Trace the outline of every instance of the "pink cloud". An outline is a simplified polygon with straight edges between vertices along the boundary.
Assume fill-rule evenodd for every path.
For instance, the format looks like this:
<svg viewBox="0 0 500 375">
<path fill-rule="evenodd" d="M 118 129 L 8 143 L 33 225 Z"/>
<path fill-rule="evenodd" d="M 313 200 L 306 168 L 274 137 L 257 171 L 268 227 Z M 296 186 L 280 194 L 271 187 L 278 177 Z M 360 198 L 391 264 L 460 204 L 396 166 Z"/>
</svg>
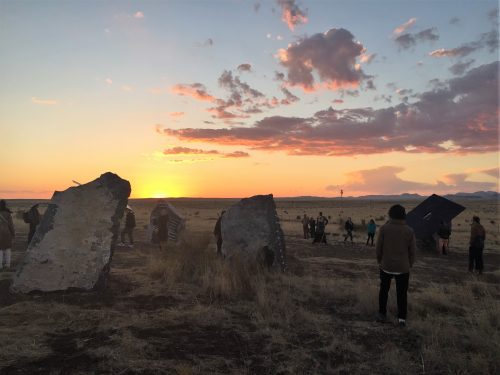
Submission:
<svg viewBox="0 0 500 375">
<path fill-rule="evenodd" d="M 300 24 L 304 24 L 308 22 L 307 14 L 307 10 L 300 9 L 295 0 L 277 0 L 278 5 L 281 7 L 282 13 L 282 19 L 287 25 L 292 32 L 296 26 Z"/>
<path fill-rule="evenodd" d="M 416 18 L 410 18 L 408 21 L 394 29 L 393 34 L 395 35 L 399 35 L 406 31 L 409 28 L 415 24 L 417 20 Z"/>
<path fill-rule="evenodd" d="M 40 105 L 47 105 L 49 106 L 58 104 L 58 101 L 53 99 L 41 99 L 36 97 L 32 97 L 31 99 L 32 103 Z"/>
<path fill-rule="evenodd" d="M 211 156 L 215 155 L 219 156 L 223 158 L 243 158 L 251 156 L 246 152 L 241 151 L 237 151 L 226 153 L 221 152 L 217 150 L 207 150 L 199 149 L 184 147 L 175 147 L 168 149 L 164 149 L 163 154 L 167 156 L 176 155 L 190 155 L 207 156 Z"/>
<path fill-rule="evenodd" d="M 279 50 L 277 55 L 281 65 L 288 70 L 286 83 L 292 86 L 299 86 L 307 92 L 312 92 L 322 86 L 332 91 L 344 87 L 357 87 L 366 76 L 357 64 L 356 59 L 361 57 L 365 47 L 354 40 L 354 36 L 346 29 L 331 29 L 325 33 L 314 35 L 308 38 L 304 38 L 284 49 Z M 319 75 L 319 83 L 314 80 L 313 71 Z"/>
<path fill-rule="evenodd" d="M 132 16 L 137 19 L 141 19 L 144 18 L 144 13 L 142 11 L 138 11 Z"/>
<path fill-rule="evenodd" d="M 204 85 L 200 83 L 195 83 L 191 84 L 176 84 L 171 88 L 171 92 L 183 96 L 189 96 L 197 100 L 204 101 L 212 102 L 216 100 L 216 98 L 208 93 Z"/>
<path fill-rule="evenodd" d="M 172 117 L 176 118 L 181 117 L 185 115 L 185 112 L 171 112 L 170 111 L 169 116 Z"/>
<path fill-rule="evenodd" d="M 382 153 L 395 151 L 413 153 L 423 152 L 432 153 L 454 153 L 459 154 L 493 152 L 498 151 L 498 79 L 499 63 L 495 62 L 470 70 L 466 75 L 448 80 L 429 91 L 418 94 L 413 94 L 416 100 L 412 103 L 406 102 L 380 109 L 364 108 L 356 108 L 337 110 L 330 107 L 307 118 L 274 116 L 257 121 L 253 126 L 236 126 L 228 128 L 209 129 L 199 128 L 167 129 L 159 130 L 164 134 L 186 141 L 194 141 L 225 145 L 238 145 L 260 150 L 281 151 L 291 155 L 353 155 Z"/>
</svg>

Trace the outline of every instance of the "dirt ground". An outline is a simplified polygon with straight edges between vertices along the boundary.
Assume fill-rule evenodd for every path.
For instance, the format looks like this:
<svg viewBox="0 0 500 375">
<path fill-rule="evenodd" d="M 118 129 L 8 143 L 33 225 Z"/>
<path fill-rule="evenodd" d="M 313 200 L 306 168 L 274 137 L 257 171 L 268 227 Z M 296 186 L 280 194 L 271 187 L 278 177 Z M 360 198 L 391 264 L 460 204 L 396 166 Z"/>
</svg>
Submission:
<svg viewBox="0 0 500 375">
<path fill-rule="evenodd" d="M 114 255 L 108 287 L 103 291 L 12 294 L 8 291 L 14 271 L 0 272 L 0 374 L 229 374 L 419 374 L 500 373 L 500 260 L 498 236 L 498 202 L 462 202 L 468 209 L 454 221 L 450 255 L 446 256 L 420 251 L 410 279 L 408 327 L 397 328 L 394 286 L 389 297 L 390 323 L 375 323 L 378 297 L 378 272 L 373 247 L 366 246 L 362 220 L 376 219 L 378 226 L 385 222 L 390 202 L 343 202 L 342 206 L 333 201 L 277 201 L 278 208 L 286 238 L 289 269 L 284 275 L 226 263 L 214 255 L 215 246 L 211 234 L 218 212 L 235 201 L 229 200 L 178 200 L 172 202 L 188 220 L 184 241 L 163 253 L 146 241 L 146 224 L 155 200 L 131 200 L 138 222 L 135 247 L 118 246 Z M 484 274 L 480 276 L 467 273 L 467 238 L 472 214 L 480 214 L 487 231 Z M 320 210 L 330 218 L 328 245 L 314 245 L 301 238 L 301 225 L 297 217 L 305 213 L 317 215 Z M 13 252 L 13 266 L 18 265 L 25 251 L 27 228 L 16 213 L 17 236 Z M 357 226 L 354 244 L 342 242 L 340 220 L 350 215 Z M 14 201 L 9 204 L 16 212 L 27 208 L 32 202 Z M 405 207 L 410 208 L 418 202 L 406 202 Z"/>
</svg>

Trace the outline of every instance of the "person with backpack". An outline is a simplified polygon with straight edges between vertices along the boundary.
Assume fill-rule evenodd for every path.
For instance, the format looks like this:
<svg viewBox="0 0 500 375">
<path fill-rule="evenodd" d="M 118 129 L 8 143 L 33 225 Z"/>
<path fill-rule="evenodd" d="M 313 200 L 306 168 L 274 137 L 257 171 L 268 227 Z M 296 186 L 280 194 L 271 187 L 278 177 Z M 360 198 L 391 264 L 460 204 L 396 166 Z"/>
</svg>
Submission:
<svg viewBox="0 0 500 375">
<path fill-rule="evenodd" d="M 483 253 L 485 238 L 485 231 L 484 227 L 480 223 L 480 218 L 477 216 L 473 216 L 473 221 L 471 225 L 471 233 L 469 243 L 469 272 L 473 273 L 474 269 L 481 275 L 484 267 L 483 262 Z"/>
<path fill-rule="evenodd" d="M 325 230 L 328 223 L 328 219 L 322 215 L 322 212 L 319 212 L 319 215 L 316 220 L 316 225 L 315 236 L 313 242 L 314 243 L 318 242 L 327 244 L 326 243 L 326 235 Z"/>
<path fill-rule="evenodd" d="M 136 221 L 134 212 L 133 211 L 130 206 L 127 205 L 126 211 L 125 224 L 123 229 L 121 233 L 121 244 L 124 245 L 125 243 L 125 236 L 128 235 L 130 244 L 130 247 L 133 247 L 134 245 L 133 231 L 136 225 Z"/>
<path fill-rule="evenodd" d="M 11 214 L 13 213 L 8 209 L 5 200 L 0 200 L 0 270 L 5 266 L 5 268 L 10 269 L 11 265 L 11 253 L 12 243 L 15 236 L 15 232 Z"/>
<path fill-rule="evenodd" d="M 352 233 L 354 229 L 354 225 L 350 217 L 348 217 L 347 221 L 346 221 L 344 226 L 346 231 L 346 233 L 344 236 L 344 242 L 346 241 L 349 236 L 351 240 L 351 243 L 353 243 L 353 237 Z"/>
<path fill-rule="evenodd" d="M 447 255 L 449 246 L 449 239 L 451 234 L 451 230 L 450 226 L 445 223 L 445 221 L 441 220 L 440 225 L 437 233 L 439 238 L 438 241 L 438 252 L 441 251 L 443 255 Z"/>
<path fill-rule="evenodd" d="M 38 208 L 39 204 L 35 204 L 35 205 L 31 207 L 29 211 L 23 213 L 23 219 L 25 223 L 29 224 L 28 244 L 28 246 L 31 241 L 36 231 L 37 226 L 40 222 L 40 214 L 38 210 Z"/>
<path fill-rule="evenodd" d="M 374 244 L 374 238 L 376 230 L 376 225 L 374 220 L 372 219 L 371 219 L 367 227 L 367 231 L 368 237 L 366 243 L 367 247 L 368 246 L 370 239 L 371 241 L 371 246 L 375 245 Z"/>
</svg>

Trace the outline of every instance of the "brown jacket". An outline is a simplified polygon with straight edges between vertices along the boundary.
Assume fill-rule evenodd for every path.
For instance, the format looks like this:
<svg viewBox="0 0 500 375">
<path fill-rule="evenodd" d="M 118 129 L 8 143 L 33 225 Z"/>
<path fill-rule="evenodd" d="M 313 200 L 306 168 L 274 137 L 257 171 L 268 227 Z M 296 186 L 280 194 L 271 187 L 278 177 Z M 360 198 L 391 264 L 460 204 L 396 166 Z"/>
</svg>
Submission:
<svg viewBox="0 0 500 375">
<path fill-rule="evenodd" d="M 0 211 L 0 250 L 4 250 L 12 248 L 12 241 L 15 235 L 15 233 L 12 218 L 10 213 L 6 211 Z"/>
<path fill-rule="evenodd" d="M 479 223 L 473 222 L 471 226 L 471 232 L 469 244 L 474 247 L 478 247 L 482 248 L 484 246 L 485 234 L 485 230 L 483 226 Z"/>
<path fill-rule="evenodd" d="M 416 254 L 416 242 L 414 232 L 410 227 L 406 225 L 405 220 L 397 220 L 391 219 L 379 229 L 376 246 L 377 260 L 379 264 L 380 268 L 388 272 L 393 272 L 408 273 L 414 263 Z"/>
</svg>

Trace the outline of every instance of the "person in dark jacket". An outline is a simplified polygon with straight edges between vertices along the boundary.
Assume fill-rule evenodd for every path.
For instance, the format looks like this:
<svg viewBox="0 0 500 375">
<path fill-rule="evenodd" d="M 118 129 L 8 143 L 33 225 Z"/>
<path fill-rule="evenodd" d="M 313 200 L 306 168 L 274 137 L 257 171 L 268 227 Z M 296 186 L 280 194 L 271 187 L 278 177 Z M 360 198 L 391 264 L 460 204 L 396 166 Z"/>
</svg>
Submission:
<svg viewBox="0 0 500 375">
<path fill-rule="evenodd" d="M 347 221 L 346 221 L 344 226 L 346 231 L 346 233 L 344 236 L 344 242 L 346 241 L 349 236 L 351 240 L 351 244 L 353 241 L 353 237 L 352 233 L 354 229 L 354 225 L 350 217 L 348 217 Z"/>
<path fill-rule="evenodd" d="M 168 226 L 169 218 L 167 209 L 163 208 L 162 208 L 160 212 L 160 216 L 158 218 L 158 232 L 157 236 L 159 244 L 160 250 L 165 249 L 166 249 L 168 240 Z"/>
<path fill-rule="evenodd" d="M 438 243 L 438 251 L 441 251 L 443 255 L 447 255 L 449 246 L 449 240 L 451 233 L 451 226 L 444 222 L 446 221 L 441 221 L 440 224 L 439 228 L 437 233 L 439 238 Z"/>
<path fill-rule="evenodd" d="M 310 234 L 310 238 L 315 238 L 316 232 L 316 222 L 314 218 L 312 217 L 310 217 L 309 220 L 309 226 Z"/>
<path fill-rule="evenodd" d="M 23 216 L 24 221 L 29 224 L 28 244 L 28 246 L 31 241 L 36 231 L 37 226 L 40 222 L 40 214 L 38 210 L 38 208 L 39 204 L 34 204 L 30 209 L 30 210 L 24 213 Z"/>
<path fill-rule="evenodd" d="M 407 293 L 409 282 L 409 272 L 415 261 L 416 251 L 416 242 L 413 230 L 405 223 L 406 213 L 404 207 L 398 204 L 391 207 L 389 211 L 389 216 L 390 220 L 379 229 L 376 246 L 377 261 L 379 266 L 380 285 L 379 296 L 379 311 L 377 320 L 384 323 L 386 320 L 388 294 L 390 287 L 393 276 L 396 281 L 397 302 L 398 310 L 398 322 L 400 326 L 406 326 L 407 310 Z"/>
<path fill-rule="evenodd" d="M 366 245 L 368 245 L 370 240 L 371 240 L 371 246 L 375 245 L 374 244 L 374 238 L 376 231 L 376 224 L 374 220 L 372 219 L 371 219 L 368 225 L 367 230 L 368 237 L 366 243 Z"/>
<path fill-rule="evenodd" d="M 126 211 L 125 224 L 123 229 L 121 233 L 121 243 L 125 245 L 125 236 L 128 235 L 131 248 L 134 244 L 133 231 L 136 225 L 136 221 L 134 212 L 133 211 L 130 206 L 127 206 Z"/>
<path fill-rule="evenodd" d="M 316 220 L 316 225 L 315 236 L 313 242 L 314 243 L 318 242 L 327 244 L 325 229 L 326 231 L 326 226 L 328 223 L 328 219 L 322 215 L 322 212 L 319 212 L 319 215 Z"/>
<path fill-rule="evenodd" d="M 301 221 L 303 226 L 303 233 L 304 239 L 308 239 L 309 237 L 310 232 L 309 231 L 309 220 L 308 216 L 304 213 L 303 217 Z"/>
<path fill-rule="evenodd" d="M 480 218 L 477 216 L 473 216 L 473 221 L 471 225 L 471 233 L 469 243 L 469 272 L 473 272 L 474 268 L 480 275 L 482 272 L 484 267 L 483 262 L 483 253 L 485 238 L 485 231 L 484 227 L 480 223 Z"/>
<path fill-rule="evenodd" d="M 223 240 L 222 237 L 222 217 L 225 213 L 224 209 L 220 215 L 215 225 L 213 233 L 216 238 L 217 244 L 217 255 L 222 255 L 222 250 L 221 252 Z"/>
<path fill-rule="evenodd" d="M 13 239 L 15 236 L 15 232 L 11 212 L 8 208 L 4 200 L 0 200 L 0 268 L 1 270 L 4 266 L 8 269 L 10 269 L 11 263 L 11 250 Z"/>
</svg>

